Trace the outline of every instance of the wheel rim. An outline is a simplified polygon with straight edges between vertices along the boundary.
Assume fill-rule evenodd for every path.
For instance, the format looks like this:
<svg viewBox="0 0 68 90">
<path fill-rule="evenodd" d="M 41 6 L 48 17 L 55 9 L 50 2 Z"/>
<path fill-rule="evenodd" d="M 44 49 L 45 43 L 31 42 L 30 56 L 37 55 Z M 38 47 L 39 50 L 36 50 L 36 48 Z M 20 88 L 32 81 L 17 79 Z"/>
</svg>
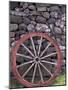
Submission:
<svg viewBox="0 0 68 90">
<path fill-rule="evenodd" d="M 59 72 L 60 72 L 61 68 L 61 62 L 62 64 L 61 59 L 61 54 L 60 49 L 56 42 L 50 37 L 45 33 L 44 35 L 44 33 L 40 33 L 36 32 L 37 33 L 33 32 L 35 33 L 30 33 L 25 35 L 22 37 L 21 38 L 18 42 L 17 40 L 16 46 L 13 48 L 12 49 L 12 70 L 15 76 L 19 82 L 27 87 L 43 86 L 47 86 L 51 84 L 54 80 Z M 16 62 L 17 60 L 17 56 L 24 58 L 27 58 L 28 60 L 27 59 L 25 63 L 25 61 L 19 64 L 19 66 Z M 19 51 L 18 53 L 20 46 L 26 50 L 30 55 L 21 54 Z M 56 51 L 45 55 L 46 51 L 47 52 L 51 45 L 52 45 L 55 50 Z M 55 54 L 57 58 L 56 62 L 52 61 L 48 61 L 51 56 L 53 57 Z M 43 74 L 45 73 L 42 72 L 43 70 L 49 74 L 48 79 L 45 79 Z M 32 75 L 30 80 L 29 80 L 25 77 L 29 75 L 28 74 L 31 70 L 32 71 Z M 36 40 L 33 38 L 36 37 L 36 38 L 39 37 L 40 39 L 39 41 L 38 48 L 37 50 L 36 47 L 38 45 L 34 45 L 36 44 L 35 41 L 37 41 L 38 43 L 38 39 Z M 45 44 L 45 41 L 47 45 L 45 46 L 44 50 L 41 50 L 42 46 L 43 48 L 42 43 L 44 46 L 43 42 L 43 40 Z M 54 72 L 48 69 L 48 68 L 51 64 L 53 69 L 54 67 Z M 28 39 L 29 40 L 31 41 L 31 45 L 28 45 L 24 42 L 28 41 L 29 43 Z M 38 76 L 40 79 L 36 81 L 36 77 L 37 71 L 39 76 Z M 23 72 L 25 67 L 27 67 L 28 64 L 30 66 L 24 71 L 26 72 Z M 32 45 L 32 47 L 31 47 L 32 49 L 30 49 L 26 46 L 30 46 Z M 48 64 L 48 67 L 44 66 L 47 64 Z M 23 68 L 23 70 L 21 69 L 19 68 Z M 33 67 L 33 71 L 32 69 Z"/>
</svg>

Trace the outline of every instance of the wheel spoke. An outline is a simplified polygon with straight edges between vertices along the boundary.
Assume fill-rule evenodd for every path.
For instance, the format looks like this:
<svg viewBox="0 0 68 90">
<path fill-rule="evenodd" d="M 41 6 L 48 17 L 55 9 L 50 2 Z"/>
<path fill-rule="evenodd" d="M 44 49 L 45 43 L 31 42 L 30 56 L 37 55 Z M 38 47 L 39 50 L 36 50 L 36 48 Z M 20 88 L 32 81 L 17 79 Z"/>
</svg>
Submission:
<svg viewBox="0 0 68 90">
<path fill-rule="evenodd" d="M 38 54 L 39 56 L 40 53 L 42 41 L 42 37 L 41 37 L 39 45 Z"/>
<path fill-rule="evenodd" d="M 41 59 L 43 59 L 49 57 L 53 55 L 56 55 L 57 53 L 58 52 L 53 52 L 55 53 L 52 53 L 40 58 Z"/>
<path fill-rule="evenodd" d="M 38 62 L 39 74 L 40 72 L 41 81 L 44 82 L 42 74 L 41 69 L 39 65 L 39 64 Z"/>
<path fill-rule="evenodd" d="M 21 44 L 30 54 L 34 57 L 33 53 L 28 49 L 30 48 L 28 48 L 23 44 Z"/>
<path fill-rule="evenodd" d="M 57 63 L 54 63 L 49 61 L 41 60 L 41 62 L 50 64 L 55 65 L 57 65 Z"/>
<path fill-rule="evenodd" d="M 36 51 L 33 39 L 32 40 L 32 36 L 31 39 L 30 37 L 33 48 L 35 56 L 36 56 Z"/>
<path fill-rule="evenodd" d="M 37 63 L 36 62 L 35 66 L 32 78 L 32 84 L 34 81 L 35 75 L 37 67 Z"/>
<path fill-rule="evenodd" d="M 42 67 L 52 76 L 54 75 L 44 66 L 44 65 L 40 62 L 39 62 Z"/>
<path fill-rule="evenodd" d="M 49 47 L 51 44 L 50 42 L 43 51 L 40 56 L 41 57 Z"/>
<path fill-rule="evenodd" d="M 33 61 L 30 61 L 23 63 L 19 65 L 17 65 L 17 68 L 21 67 L 21 66 L 29 64 L 35 62 Z"/>
<path fill-rule="evenodd" d="M 30 70 L 34 65 L 36 63 L 33 63 L 27 70 L 22 76 L 22 77 L 26 77 L 25 76 Z"/>
<path fill-rule="evenodd" d="M 28 56 L 27 56 L 23 54 L 16 53 L 16 55 L 23 57 L 30 59 L 32 59 L 32 57 Z"/>
</svg>

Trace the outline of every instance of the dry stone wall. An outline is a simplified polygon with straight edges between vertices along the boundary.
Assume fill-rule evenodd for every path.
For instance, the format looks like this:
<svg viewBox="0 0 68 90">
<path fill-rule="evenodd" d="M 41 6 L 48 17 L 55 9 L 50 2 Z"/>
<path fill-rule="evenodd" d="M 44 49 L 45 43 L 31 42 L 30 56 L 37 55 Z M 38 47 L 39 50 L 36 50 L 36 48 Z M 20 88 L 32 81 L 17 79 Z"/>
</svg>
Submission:
<svg viewBox="0 0 68 90">
<path fill-rule="evenodd" d="M 21 35 L 23 35 L 30 32 L 41 32 L 48 33 L 48 35 L 55 39 L 57 43 L 58 43 L 60 48 L 61 48 L 62 54 L 63 63 L 62 68 L 62 73 L 66 72 L 65 71 L 65 63 L 66 59 L 65 54 L 66 46 L 65 48 L 66 44 L 66 5 L 56 4 L 52 4 L 36 3 L 20 2 L 10 2 L 9 18 L 10 20 L 9 19 L 10 39 L 10 47 L 12 47 L 16 41 L 20 39 Z"/>
</svg>

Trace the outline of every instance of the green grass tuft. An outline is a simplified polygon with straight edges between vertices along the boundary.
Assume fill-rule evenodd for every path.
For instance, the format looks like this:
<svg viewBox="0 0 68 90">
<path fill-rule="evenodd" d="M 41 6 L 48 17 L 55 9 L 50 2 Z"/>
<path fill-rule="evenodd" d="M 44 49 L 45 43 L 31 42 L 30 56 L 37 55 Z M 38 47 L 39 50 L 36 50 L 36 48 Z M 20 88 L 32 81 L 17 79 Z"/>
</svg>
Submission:
<svg viewBox="0 0 68 90">
<path fill-rule="evenodd" d="M 57 77 L 53 84 L 54 85 L 65 85 L 65 75 L 61 75 Z"/>
<path fill-rule="evenodd" d="M 60 75 L 60 77 L 59 75 L 51 86 L 56 86 L 63 85 L 61 86 L 65 85 L 65 75 Z M 10 81 L 10 88 L 25 88 L 25 86 L 21 85 L 17 80 L 13 79 L 11 80 Z"/>
</svg>

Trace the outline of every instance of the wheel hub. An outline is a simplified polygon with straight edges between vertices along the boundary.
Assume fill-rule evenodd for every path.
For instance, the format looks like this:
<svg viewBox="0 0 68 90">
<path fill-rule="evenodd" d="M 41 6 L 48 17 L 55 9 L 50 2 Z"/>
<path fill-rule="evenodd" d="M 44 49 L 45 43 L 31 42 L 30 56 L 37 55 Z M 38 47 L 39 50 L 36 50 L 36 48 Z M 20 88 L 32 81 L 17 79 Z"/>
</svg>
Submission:
<svg viewBox="0 0 68 90">
<path fill-rule="evenodd" d="M 39 60 L 39 58 L 36 58 L 37 63 Z"/>
<path fill-rule="evenodd" d="M 40 61 L 39 57 L 36 57 L 35 60 L 36 62 Z"/>
</svg>

